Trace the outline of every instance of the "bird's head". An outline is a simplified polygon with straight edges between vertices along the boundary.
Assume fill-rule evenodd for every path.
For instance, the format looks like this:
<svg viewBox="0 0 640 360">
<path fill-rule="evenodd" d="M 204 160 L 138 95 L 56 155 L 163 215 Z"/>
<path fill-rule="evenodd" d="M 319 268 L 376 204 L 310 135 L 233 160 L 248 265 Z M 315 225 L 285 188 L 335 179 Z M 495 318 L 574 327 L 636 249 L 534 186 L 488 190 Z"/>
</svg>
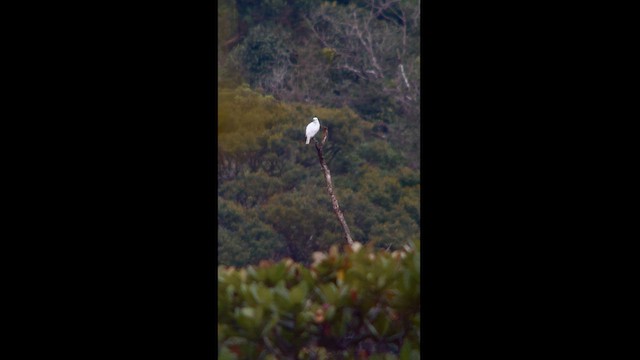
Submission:
<svg viewBox="0 0 640 360">
<path fill-rule="evenodd" d="M 317 117 L 315 115 L 313 118 L 313 121 L 319 121 Z"/>
</svg>

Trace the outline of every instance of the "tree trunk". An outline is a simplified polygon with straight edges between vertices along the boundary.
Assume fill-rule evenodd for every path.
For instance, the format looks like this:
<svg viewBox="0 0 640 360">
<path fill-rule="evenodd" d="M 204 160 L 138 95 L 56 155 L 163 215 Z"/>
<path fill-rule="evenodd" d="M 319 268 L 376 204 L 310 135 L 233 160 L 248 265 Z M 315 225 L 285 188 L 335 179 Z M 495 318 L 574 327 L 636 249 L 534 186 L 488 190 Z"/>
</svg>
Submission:
<svg viewBox="0 0 640 360">
<path fill-rule="evenodd" d="M 343 229 L 344 234 L 345 238 L 349 245 L 353 244 L 349 229 L 343 214 L 339 207 L 338 201 L 334 193 L 331 177 L 330 171 L 327 165 L 323 155 L 322 149 L 327 139 L 328 133 L 328 129 L 326 126 L 322 126 L 323 130 L 323 138 L 320 143 L 314 138 L 315 145 L 318 155 L 320 164 L 326 180 L 328 193 L 330 197 L 332 203 L 333 209 Z"/>
</svg>

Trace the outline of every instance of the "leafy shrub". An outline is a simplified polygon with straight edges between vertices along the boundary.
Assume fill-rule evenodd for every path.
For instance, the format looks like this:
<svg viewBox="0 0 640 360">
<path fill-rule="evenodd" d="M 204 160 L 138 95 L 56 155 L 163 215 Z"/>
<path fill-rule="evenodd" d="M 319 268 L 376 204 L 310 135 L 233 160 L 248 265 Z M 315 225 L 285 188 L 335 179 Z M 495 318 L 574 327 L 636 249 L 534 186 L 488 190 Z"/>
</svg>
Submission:
<svg viewBox="0 0 640 360">
<path fill-rule="evenodd" d="M 345 246 L 343 252 L 339 252 L 337 246 L 332 246 L 328 253 L 315 253 L 313 265 L 306 267 L 287 258 L 276 263 L 264 261 L 258 266 L 239 268 L 218 266 L 218 346 L 220 359 L 356 359 L 368 353 L 372 358 L 397 359 L 419 358 L 420 326 L 420 242 L 406 244 L 403 250 L 391 252 L 376 250 L 371 246 Z"/>
</svg>

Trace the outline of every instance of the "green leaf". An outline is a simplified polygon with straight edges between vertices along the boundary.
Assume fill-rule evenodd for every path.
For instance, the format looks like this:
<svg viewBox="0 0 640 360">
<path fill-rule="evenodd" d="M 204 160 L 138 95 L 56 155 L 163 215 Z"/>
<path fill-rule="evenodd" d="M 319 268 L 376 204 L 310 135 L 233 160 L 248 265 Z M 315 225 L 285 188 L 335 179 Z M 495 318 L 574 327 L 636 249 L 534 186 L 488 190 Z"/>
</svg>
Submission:
<svg viewBox="0 0 640 360">
<path fill-rule="evenodd" d="M 290 299 L 293 304 L 301 304 L 307 295 L 309 289 L 307 284 L 306 282 L 302 282 L 292 288 L 290 292 Z"/>
<path fill-rule="evenodd" d="M 402 346 L 400 353 L 400 360 L 410 360 L 411 348 L 411 344 L 409 340 L 405 340 Z"/>
<path fill-rule="evenodd" d="M 420 358 L 420 353 L 419 348 L 415 348 L 413 343 L 410 340 L 406 339 L 401 349 L 400 354 L 400 360 L 419 360 Z"/>
<path fill-rule="evenodd" d="M 274 303 L 278 306 L 280 310 L 285 311 L 289 310 L 292 305 L 292 296 L 286 288 L 282 287 L 275 287 L 274 290 Z"/>
<path fill-rule="evenodd" d="M 267 279 L 273 284 L 277 283 L 280 280 L 284 278 L 286 271 L 285 263 L 281 262 L 272 266 L 267 269 Z"/>
<path fill-rule="evenodd" d="M 271 303 L 273 300 L 273 296 L 272 292 L 273 291 L 268 288 L 262 286 L 260 287 L 259 287 L 257 291 L 258 299 L 259 303 L 260 303 L 268 307 Z"/>
<path fill-rule="evenodd" d="M 258 294 L 258 285 L 255 283 L 251 283 L 249 286 L 249 291 L 252 296 L 255 303 L 260 303 L 260 297 Z"/>
<path fill-rule="evenodd" d="M 236 318 L 238 323 L 246 332 L 251 333 L 255 327 L 255 323 L 254 320 L 255 312 L 254 308 L 248 307 L 244 307 L 238 310 Z"/>
</svg>

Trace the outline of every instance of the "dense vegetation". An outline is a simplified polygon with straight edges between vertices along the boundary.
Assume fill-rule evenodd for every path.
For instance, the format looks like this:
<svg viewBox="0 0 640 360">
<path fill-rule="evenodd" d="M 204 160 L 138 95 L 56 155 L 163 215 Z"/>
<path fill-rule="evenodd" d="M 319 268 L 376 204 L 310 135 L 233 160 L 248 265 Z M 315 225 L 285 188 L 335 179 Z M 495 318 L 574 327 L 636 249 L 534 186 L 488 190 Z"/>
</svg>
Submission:
<svg viewBox="0 0 640 360">
<path fill-rule="evenodd" d="M 304 129 L 314 115 L 330 130 L 324 150 L 333 178 L 335 191 L 355 241 L 395 250 L 420 236 L 420 170 L 419 166 L 420 90 L 420 14 L 419 1 L 389 0 L 323 2 L 315 0 L 222 0 L 218 6 L 218 261 L 222 265 L 245 266 L 266 259 L 277 261 L 286 257 L 308 265 L 313 251 L 326 251 L 333 244 L 344 243 L 340 226 L 334 215 L 313 145 L 304 145 Z"/>
<path fill-rule="evenodd" d="M 363 247 L 357 242 L 353 248 L 345 244 L 343 253 L 334 244 L 328 252 L 314 254 L 314 263 L 307 267 L 288 259 L 276 263 L 264 261 L 259 265 L 239 269 L 222 266 L 218 267 L 218 358 L 222 360 L 241 359 L 392 359 L 412 360 L 420 358 L 420 242 L 406 244 L 401 251 L 376 250 L 370 245 Z"/>
</svg>

